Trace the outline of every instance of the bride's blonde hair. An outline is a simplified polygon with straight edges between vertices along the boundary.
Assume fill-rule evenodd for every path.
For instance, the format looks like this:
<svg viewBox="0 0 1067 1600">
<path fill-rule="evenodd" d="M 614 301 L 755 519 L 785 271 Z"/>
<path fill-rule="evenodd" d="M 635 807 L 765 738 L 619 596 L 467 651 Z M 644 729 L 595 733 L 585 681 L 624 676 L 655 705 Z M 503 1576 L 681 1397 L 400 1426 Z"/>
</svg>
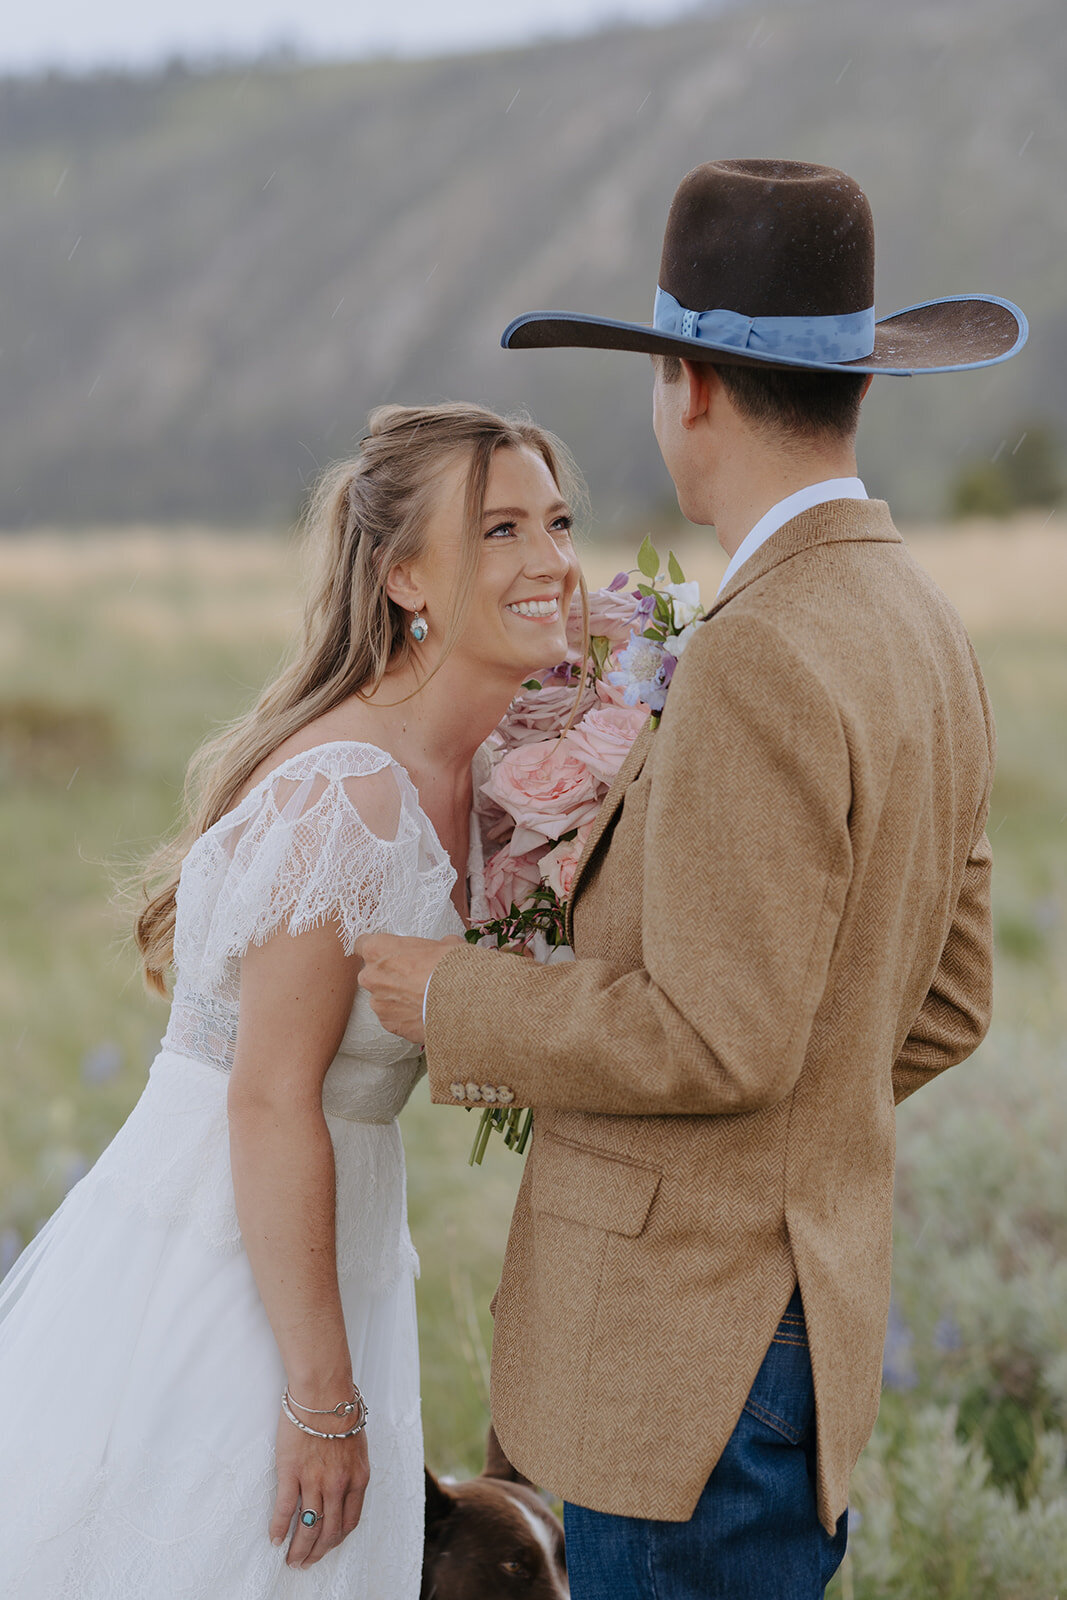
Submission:
<svg viewBox="0 0 1067 1600">
<path fill-rule="evenodd" d="M 405 663 L 411 648 L 407 614 L 389 598 L 384 584 L 391 567 L 419 557 L 440 473 L 458 457 L 469 454 L 464 513 L 467 538 L 438 666 L 456 641 L 471 594 L 480 554 L 482 513 L 492 456 L 500 448 L 527 448 L 542 458 L 564 498 L 574 505 L 585 497 L 581 478 L 563 442 L 523 417 L 503 418 L 480 406 L 449 403 L 426 407 L 383 406 L 372 411 L 358 457 L 330 466 L 315 488 L 305 518 L 305 543 L 311 576 L 302 636 L 291 661 L 265 689 L 253 708 L 203 744 L 190 763 L 185 782 L 185 827 L 149 859 L 143 883 L 144 906 L 134 924 L 147 986 L 166 994 L 165 976 L 173 957 L 175 899 L 181 862 L 191 843 L 228 811 L 256 768 L 292 734 L 353 694 L 378 688 L 388 668 Z"/>
</svg>

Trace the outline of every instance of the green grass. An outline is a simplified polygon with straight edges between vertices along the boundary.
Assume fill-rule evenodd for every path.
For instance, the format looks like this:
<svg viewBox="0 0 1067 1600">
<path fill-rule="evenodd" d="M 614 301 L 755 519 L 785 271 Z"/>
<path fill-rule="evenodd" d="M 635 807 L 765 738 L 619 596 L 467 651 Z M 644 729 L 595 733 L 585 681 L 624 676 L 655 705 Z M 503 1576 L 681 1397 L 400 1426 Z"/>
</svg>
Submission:
<svg viewBox="0 0 1067 1600">
<path fill-rule="evenodd" d="M 1067 1142 L 1062 1040 L 1067 1022 L 1064 825 L 1067 815 L 1067 640 L 1061 628 L 985 622 L 975 638 L 998 718 L 1001 756 L 992 812 L 998 964 L 994 1033 L 975 1059 L 911 1100 L 901 1111 L 895 1302 L 906 1333 L 906 1387 L 888 1392 L 876 1436 L 856 1475 L 856 1502 L 863 1514 L 847 1569 L 833 1591 L 844 1600 L 996 1593 L 1022 1600 L 1052 1600 L 1043 1576 L 1061 1557 L 1051 1509 L 1067 1489 L 1045 1457 L 1062 1446 L 1067 1415 L 1067 1278 L 1061 1153 Z M 209 727 L 243 708 L 277 661 L 297 614 L 293 554 L 281 540 L 216 541 L 190 536 L 173 540 L 46 541 L 0 547 L 0 1255 L 28 1239 L 106 1142 L 136 1099 L 167 1015 L 143 990 L 114 897 L 115 883 L 175 820 L 186 759 Z M 487 1419 L 488 1303 L 495 1286 L 521 1161 L 494 1148 L 478 1172 L 466 1167 L 474 1117 L 431 1106 L 422 1085 L 402 1117 L 408 1155 L 411 1226 L 423 1263 L 419 1300 L 427 1458 L 442 1471 L 478 1470 Z M 949 1506 L 921 1476 L 936 1471 L 953 1486 Z M 978 1570 L 965 1548 L 983 1527 Z"/>
</svg>

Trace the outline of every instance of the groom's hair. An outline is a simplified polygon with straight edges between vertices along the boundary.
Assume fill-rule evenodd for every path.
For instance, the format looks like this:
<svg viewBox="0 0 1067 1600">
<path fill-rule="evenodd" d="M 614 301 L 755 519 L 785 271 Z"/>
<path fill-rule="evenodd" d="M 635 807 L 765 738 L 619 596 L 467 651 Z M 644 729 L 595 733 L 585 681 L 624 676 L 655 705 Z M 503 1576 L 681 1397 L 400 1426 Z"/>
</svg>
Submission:
<svg viewBox="0 0 1067 1600">
<path fill-rule="evenodd" d="M 821 438 L 850 439 L 856 434 L 865 376 L 861 374 L 705 363 L 713 367 L 734 406 L 746 419 L 789 442 L 801 444 Z M 682 376 L 681 359 L 673 354 L 657 356 L 664 382 L 673 383 Z"/>
</svg>

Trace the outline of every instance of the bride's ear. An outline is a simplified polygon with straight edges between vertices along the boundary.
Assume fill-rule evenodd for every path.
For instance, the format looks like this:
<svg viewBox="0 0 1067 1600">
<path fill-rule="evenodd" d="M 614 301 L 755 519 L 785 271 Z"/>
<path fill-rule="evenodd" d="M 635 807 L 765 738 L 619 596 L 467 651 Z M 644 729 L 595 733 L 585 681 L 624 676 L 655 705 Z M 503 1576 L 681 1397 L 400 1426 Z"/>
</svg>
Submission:
<svg viewBox="0 0 1067 1600">
<path fill-rule="evenodd" d="M 422 587 L 406 564 L 399 563 L 390 568 L 386 576 L 385 588 L 390 599 L 398 606 L 407 612 L 421 610 L 425 604 L 425 598 Z"/>
</svg>

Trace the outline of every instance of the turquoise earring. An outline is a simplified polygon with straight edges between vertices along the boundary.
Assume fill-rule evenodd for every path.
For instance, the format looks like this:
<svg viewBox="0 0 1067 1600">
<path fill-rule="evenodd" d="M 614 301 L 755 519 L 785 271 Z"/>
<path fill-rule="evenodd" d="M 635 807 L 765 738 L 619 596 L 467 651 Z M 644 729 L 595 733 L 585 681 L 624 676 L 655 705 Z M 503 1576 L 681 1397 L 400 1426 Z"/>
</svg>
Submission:
<svg viewBox="0 0 1067 1600">
<path fill-rule="evenodd" d="M 429 631 L 429 626 L 426 620 L 416 611 L 410 624 L 410 633 L 416 642 L 421 643 L 427 638 Z"/>
</svg>

